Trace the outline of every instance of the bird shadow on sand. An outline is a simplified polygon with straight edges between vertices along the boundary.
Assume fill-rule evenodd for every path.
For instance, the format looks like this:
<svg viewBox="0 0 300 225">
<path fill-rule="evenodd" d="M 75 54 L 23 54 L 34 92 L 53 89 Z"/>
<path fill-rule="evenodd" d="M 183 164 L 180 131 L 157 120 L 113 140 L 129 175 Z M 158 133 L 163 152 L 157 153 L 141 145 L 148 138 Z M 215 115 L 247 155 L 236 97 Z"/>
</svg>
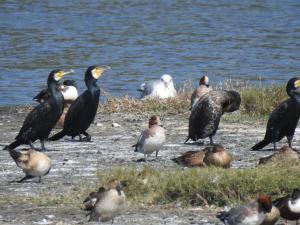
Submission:
<svg viewBox="0 0 300 225">
<path fill-rule="evenodd" d="M 149 159 L 147 159 L 147 161 L 143 158 L 139 158 L 141 159 L 133 160 L 133 161 L 138 163 L 145 162 L 158 162 L 159 160 L 159 158 Z"/>
</svg>

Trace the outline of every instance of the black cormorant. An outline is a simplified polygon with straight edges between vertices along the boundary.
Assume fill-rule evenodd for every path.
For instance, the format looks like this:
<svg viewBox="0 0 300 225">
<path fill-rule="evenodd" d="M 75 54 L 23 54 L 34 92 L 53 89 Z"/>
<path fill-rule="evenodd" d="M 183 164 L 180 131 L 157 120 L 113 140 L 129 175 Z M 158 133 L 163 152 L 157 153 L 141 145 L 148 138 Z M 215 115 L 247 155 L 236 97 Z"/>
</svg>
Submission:
<svg viewBox="0 0 300 225">
<path fill-rule="evenodd" d="M 300 115 L 300 78 L 293 78 L 288 81 L 286 88 L 286 91 L 290 98 L 284 101 L 278 106 L 275 109 L 271 114 L 269 119 L 267 125 L 265 136 L 263 140 L 257 144 L 252 147 L 253 151 L 261 149 L 270 143 L 273 143 L 274 147 L 274 150 L 276 150 L 276 142 L 280 141 L 285 135 L 288 141 L 289 147 L 293 148 L 292 147 L 292 141 L 295 131 Z"/>
<path fill-rule="evenodd" d="M 57 140 L 67 135 L 72 137 L 79 136 L 80 141 L 90 141 L 91 137 L 86 131 L 94 120 L 97 110 L 99 102 L 100 93 L 100 89 L 96 83 L 99 78 L 109 67 L 90 66 L 87 70 L 85 74 L 85 83 L 88 89 L 83 93 L 73 102 L 68 111 L 65 118 L 64 126 L 62 131 L 52 136 L 49 140 Z M 81 138 L 81 134 L 85 135 L 85 138 Z"/>
<path fill-rule="evenodd" d="M 212 146 L 213 142 L 212 137 L 214 136 L 218 128 L 221 116 L 226 112 L 232 112 L 238 109 L 241 103 L 241 99 L 239 93 L 235 91 L 214 91 L 212 90 L 200 98 L 192 109 L 191 114 L 189 120 L 189 132 L 188 137 L 185 143 L 190 139 L 194 141 L 208 137 L 210 138 L 210 143 Z"/>
<path fill-rule="evenodd" d="M 16 138 L 14 142 L 4 148 L 6 150 L 15 148 L 22 144 L 28 144 L 32 147 L 30 148 L 37 149 L 33 146 L 33 142 L 38 139 L 40 140 L 41 144 L 42 150 L 45 150 L 44 142 L 48 137 L 52 129 L 56 123 L 63 111 L 63 97 L 61 93 L 57 88 L 58 81 L 62 79 L 64 75 L 65 75 L 71 72 L 65 72 L 61 70 L 54 70 L 49 73 L 47 83 L 48 89 L 51 93 L 51 97 L 46 101 L 40 104 L 33 109 L 27 116 L 19 133 Z"/>
</svg>

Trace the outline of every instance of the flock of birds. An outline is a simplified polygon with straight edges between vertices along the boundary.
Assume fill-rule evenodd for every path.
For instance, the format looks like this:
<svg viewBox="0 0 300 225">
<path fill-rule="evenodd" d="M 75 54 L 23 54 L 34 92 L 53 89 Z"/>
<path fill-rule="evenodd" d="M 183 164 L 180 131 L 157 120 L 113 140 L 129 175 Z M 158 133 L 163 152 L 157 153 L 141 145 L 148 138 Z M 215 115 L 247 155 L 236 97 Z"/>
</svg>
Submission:
<svg viewBox="0 0 300 225">
<path fill-rule="evenodd" d="M 86 132 L 95 118 L 99 103 L 100 89 L 96 81 L 111 67 L 105 66 L 90 66 L 85 73 L 84 79 L 87 89 L 82 94 L 78 96 L 76 82 L 72 80 L 65 80 L 62 84 L 58 82 L 65 76 L 73 71 L 54 70 L 50 72 L 47 82 L 47 88 L 41 91 L 34 99 L 39 103 L 27 116 L 15 140 L 4 148 L 26 175 L 19 182 L 36 177 L 41 181 L 41 177 L 49 173 L 51 166 L 51 161 L 45 153 L 45 141 L 55 141 L 69 135 L 73 139 L 77 137 L 82 142 L 91 140 L 91 135 Z M 235 111 L 239 109 L 241 102 L 240 94 L 236 91 L 214 90 L 209 86 L 209 80 L 207 76 L 200 78 L 199 87 L 192 93 L 188 134 L 185 144 L 190 140 L 197 141 L 208 137 L 211 145 L 201 151 L 189 151 L 178 157 L 171 160 L 186 167 L 218 166 L 225 168 L 229 168 L 232 161 L 232 156 L 222 145 L 214 144 L 213 139 L 217 131 L 221 117 L 225 113 Z M 300 220 L 300 190 L 295 189 L 292 194 L 276 200 L 272 202 L 271 197 L 265 194 L 259 195 L 258 199 L 249 203 L 219 214 L 216 216 L 226 224 L 232 225 L 273 224 L 281 217 L 288 220 Z M 277 149 L 276 143 L 286 136 L 290 147 L 285 147 L 275 154 L 281 153 L 292 152 L 292 141 L 300 115 L 300 78 L 292 78 L 287 82 L 286 91 L 289 98 L 281 103 L 270 115 L 264 139 L 252 147 L 252 150 L 259 150 L 272 142 L 275 150 Z M 125 195 L 123 189 L 126 183 L 113 179 L 106 187 L 102 187 L 96 192 L 92 192 L 84 201 L 85 209 L 89 211 L 89 220 L 96 221 L 106 221 L 113 220 L 120 210 L 125 201 Z M 159 116 L 155 115 L 149 119 L 149 127 L 141 133 L 134 147 L 136 152 L 143 153 L 145 162 L 152 153 L 156 151 L 156 156 L 166 140 L 166 130 L 162 127 Z M 159 80 L 143 83 L 138 90 L 141 91 L 141 99 L 154 97 L 160 99 L 176 97 L 176 90 L 171 76 L 165 73 Z M 51 131 L 55 126 L 62 127 L 61 131 L 54 135 L 49 137 Z M 21 151 L 14 149 L 23 144 L 29 145 L 30 149 Z M 33 143 L 40 139 L 41 148 L 36 148 Z"/>
</svg>

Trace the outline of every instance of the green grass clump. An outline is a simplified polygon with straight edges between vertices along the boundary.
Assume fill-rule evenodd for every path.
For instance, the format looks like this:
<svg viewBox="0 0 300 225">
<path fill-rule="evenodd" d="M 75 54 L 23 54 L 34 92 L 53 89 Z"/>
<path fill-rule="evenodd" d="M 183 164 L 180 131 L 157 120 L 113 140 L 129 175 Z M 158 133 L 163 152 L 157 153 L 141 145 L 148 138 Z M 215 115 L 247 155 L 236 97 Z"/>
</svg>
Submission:
<svg viewBox="0 0 300 225">
<path fill-rule="evenodd" d="M 246 114 L 251 116 L 264 115 L 269 115 L 274 109 L 277 106 L 284 100 L 287 98 L 285 87 L 281 86 L 258 87 L 253 86 L 253 87 L 244 88 L 240 92 L 242 100 L 242 104 L 241 111 L 242 114 Z"/>
<path fill-rule="evenodd" d="M 211 167 L 207 168 L 198 168 L 166 170 L 156 169 L 149 167 L 145 167 L 141 170 L 126 167 L 122 168 L 115 168 L 111 170 L 98 172 L 99 181 L 95 184 L 89 184 L 84 180 L 73 189 L 59 195 L 54 193 L 44 193 L 34 196 L 18 196 L 12 195 L 0 197 L 0 204 L 26 204 L 31 203 L 38 206 L 54 206 L 61 205 L 80 208 L 82 207 L 82 202 L 91 191 L 95 191 L 101 186 L 105 186 L 111 178 L 115 178 L 122 180 L 126 180 L 128 185 L 124 188 L 128 202 L 134 205 L 159 205 L 180 202 L 182 206 L 201 205 L 212 205 L 222 206 L 233 203 L 237 204 L 243 202 L 256 198 L 259 193 L 266 193 L 271 195 L 273 199 L 291 193 L 293 189 L 300 186 L 300 166 L 296 163 L 284 163 L 286 164 L 266 165 L 255 168 L 235 169 L 224 169 Z"/>
<path fill-rule="evenodd" d="M 126 168 L 113 169 L 110 173 L 99 175 L 100 183 L 106 183 L 112 177 L 128 181 L 128 186 L 126 189 L 126 193 L 129 200 L 135 203 L 140 203 L 152 205 L 161 204 L 165 204 L 173 202 L 180 202 L 184 205 L 195 205 L 212 204 L 220 206 L 233 203 L 237 203 L 256 198 L 259 193 L 267 193 L 275 197 L 282 196 L 291 192 L 295 188 L 300 186 L 300 167 L 297 165 L 287 167 L 278 163 L 276 166 L 262 166 L 258 168 L 250 169 L 232 169 L 208 168 L 203 168 L 199 169 L 195 168 L 183 170 L 179 169 L 172 171 L 161 171 L 147 167 L 141 172 L 134 169 Z M 147 175 L 141 176 L 142 172 Z"/>
</svg>

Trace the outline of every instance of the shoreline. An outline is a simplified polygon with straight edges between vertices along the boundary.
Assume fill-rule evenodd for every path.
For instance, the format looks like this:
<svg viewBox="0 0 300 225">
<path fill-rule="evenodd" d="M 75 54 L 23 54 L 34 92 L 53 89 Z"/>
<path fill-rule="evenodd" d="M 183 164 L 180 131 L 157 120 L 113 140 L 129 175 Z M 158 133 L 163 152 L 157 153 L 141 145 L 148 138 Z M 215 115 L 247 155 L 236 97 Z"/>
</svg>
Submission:
<svg viewBox="0 0 300 225">
<path fill-rule="evenodd" d="M 159 160 L 137 163 L 138 159 L 143 158 L 142 154 L 134 153 L 130 146 L 135 143 L 139 134 L 147 125 L 147 115 L 135 113 L 102 113 L 98 111 L 94 122 L 88 130 L 92 137 L 92 142 L 82 143 L 71 141 L 67 138 L 56 142 L 46 142 L 46 147 L 53 151 L 46 152 L 53 161 L 53 167 L 48 175 L 42 179 L 42 184 L 38 184 L 32 180 L 21 184 L 9 183 L 13 180 L 21 178 L 23 174 L 10 157 L 4 150 L 0 156 L 0 210 L 0 222 L 13 221 L 9 224 L 18 224 L 22 221 L 29 225 L 34 221 L 40 222 L 45 219 L 53 224 L 86 224 L 84 213 L 79 207 L 72 207 L 55 203 L 67 193 L 79 191 L 79 185 L 86 186 L 86 190 L 95 190 L 100 184 L 98 178 L 102 171 L 108 171 L 114 168 L 121 167 L 141 169 L 146 165 L 159 170 L 171 170 L 181 168 L 170 160 L 186 151 L 202 149 L 206 146 L 186 145 L 182 144 L 187 134 L 189 111 L 181 114 L 165 114 L 162 121 L 167 130 L 167 142 L 159 153 Z M 220 126 L 215 138 L 216 142 L 224 145 L 234 156 L 233 168 L 250 168 L 256 165 L 260 157 L 272 154 L 270 151 L 250 152 L 249 148 L 264 135 L 266 122 L 257 121 L 243 121 L 231 122 L 221 119 Z M 201 208 L 200 212 L 193 208 L 183 209 L 179 206 L 171 204 L 170 209 L 164 209 L 165 206 L 154 206 L 150 207 L 142 203 L 137 207 L 131 205 L 122 216 L 116 218 L 116 224 L 132 224 L 132 220 L 139 224 L 149 224 L 153 218 L 154 224 L 189 224 L 193 221 L 202 224 L 214 223 L 218 222 L 213 214 L 220 208 Z M 31 106 L 26 106 L 0 107 L 0 115 L 1 121 L 0 130 L 2 134 L 1 147 L 12 141 L 18 132 Z M 57 207 L 39 209 L 34 214 L 26 209 L 43 205 L 47 206 L 49 202 Z M 296 139 L 293 145 L 299 149 L 299 143 Z M 25 202 L 32 197 L 38 202 Z M 56 196 L 58 199 L 51 199 L 46 196 Z M 239 116 L 237 112 L 229 117 Z M 285 144 L 284 139 L 278 146 Z M 21 198 L 24 204 L 18 204 Z M 46 215 L 55 215 L 49 219 Z M 206 145 L 210 140 L 204 139 Z M 54 134 L 59 130 L 54 129 Z M 119 126 L 113 126 L 116 122 Z M 296 130 L 296 135 L 300 132 Z M 148 207 L 151 212 L 148 213 Z"/>
</svg>

